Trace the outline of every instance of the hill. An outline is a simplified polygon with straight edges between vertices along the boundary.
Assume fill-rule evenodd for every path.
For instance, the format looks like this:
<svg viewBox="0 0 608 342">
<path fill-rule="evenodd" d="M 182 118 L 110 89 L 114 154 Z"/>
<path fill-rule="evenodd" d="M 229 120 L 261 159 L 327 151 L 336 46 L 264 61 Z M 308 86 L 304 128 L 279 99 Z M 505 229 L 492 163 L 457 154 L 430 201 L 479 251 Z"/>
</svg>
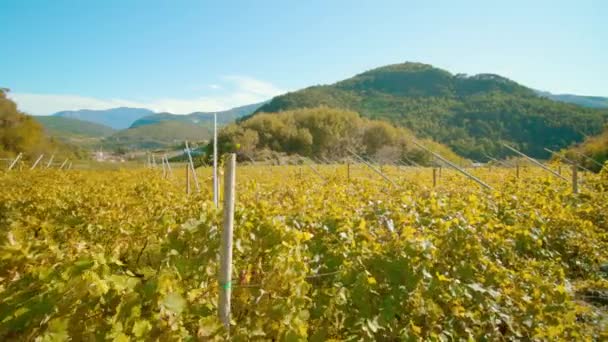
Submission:
<svg viewBox="0 0 608 342">
<path fill-rule="evenodd" d="M 576 104 L 584 107 L 595 108 L 608 108 L 608 97 L 590 96 L 585 96 L 569 94 L 553 94 L 549 92 L 541 91 L 535 91 L 541 96 L 546 97 L 552 100 L 557 101 L 568 103 Z"/>
<path fill-rule="evenodd" d="M 53 116 L 34 116 L 35 119 L 42 124 L 47 134 L 56 138 L 68 141 L 79 141 L 83 139 L 97 139 L 112 135 L 115 131 L 113 128 L 103 125 L 90 122 L 65 117 Z"/>
<path fill-rule="evenodd" d="M 299 108 L 324 106 L 353 110 L 368 118 L 385 120 L 410 129 L 418 136 L 429 138 L 447 145 L 461 155 L 475 159 L 484 159 L 484 153 L 496 156 L 509 155 L 501 143 L 506 142 L 519 147 L 523 151 L 535 157 L 548 158 L 548 153 L 542 147 L 562 148 L 583 140 L 586 135 L 598 134 L 608 118 L 608 110 L 602 111 L 554 101 L 537 95 L 533 90 L 501 76 L 492 74 L 471 75 L 455 74 L 421 63 L 404 63 L 377 68 L 331 85 L 315 86 L 273 98 L 269 103 L 259 108 L 255 113 L 270 113 Z"/>
<path fill-rule="evenodd" d="M 86 109 L 74 111 L 64 111 L 53 114 L 52 116 L 76 119 L 101 124 L 116 129 L 124 129 L 130 127 L 133 122 L 142 117 L 154 114 L 154 112 L 150 110 L 141 108 L 135 108 L 119 107 L 121 108 L 116 108 L 104 110 L 92 110 Z"/>
<path fill-rule="evenodd" d="M 71 157 L 78 155 L 76 149 L 62 143 L 47 135 L 42 125 L 34 118 L 19 111 L 15 103 L 6 97 L 4 90 L 0 89 L 0 157 L 4 158 L 9 157 L 13 157 L 19 153 L 23 153 L 23 159 L 33 159 L 37 157 L 41 154 L 58 154 Z"/>
<path fill-rule="evenodd" d="M 131 128 L 158 123 L 164 121 L 177 121 L 199 125 L 203 126 L 212 127 L 213 123 L 213 112 L 195 112 L 187 115 L 180 115 L 168 113 L 163 113 L 155 114 L 143 117 L 135 121 L 131 126 Z M 267 103 L 267 101 L 265 102 L 237 107 L 224 111 L 216 112 L 217 114 L 218 125 L 223 125 L 253 113 L 263 105 Z"/>
<path fill-rule="evenodd" d="M 186 140 L 195 141 L 208 140 L 212 135 L 211 130 L 194 124 L 177 121 L 163 121 L 158 123 L 140 126 L 119 131 L 103 140 L 104 147 L 116 148 L 118 147 L 132 149 L 148 149 L 161 148 L 182 143 Z"/>
</svg>

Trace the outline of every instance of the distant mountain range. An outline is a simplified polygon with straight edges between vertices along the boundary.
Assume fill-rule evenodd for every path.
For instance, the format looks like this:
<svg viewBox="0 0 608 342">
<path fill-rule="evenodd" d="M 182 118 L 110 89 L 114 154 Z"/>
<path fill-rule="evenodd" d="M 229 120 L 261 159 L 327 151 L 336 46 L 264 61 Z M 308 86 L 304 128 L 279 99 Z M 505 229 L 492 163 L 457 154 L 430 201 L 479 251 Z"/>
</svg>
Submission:
<svg viewBox="0 0 608 342">
<path fill-rule="evenodd" d="M 159 148 L 188 140 L 197 141 L 209 139 L 213 125 L 213 112 L 199 112 L 183 115 L 167 113 L 155 113 L 147 109 L 137 108 L 115 108 L 106 110 L 92 110 L 62 111 L 49 116 L 39 116 L 35 117 L 44 127 L 47 133 L 51 136 L 72 144 L 87 148 L 101 146 L 134 148 Z M 219 127 L 252 113 L 267 102 L 263 102 L 216 112 Z"/>
<path fill-rule="evenodd" d="M 298 108 L 324 106 L 353 110 L 368 118 L 385 120 L 410 129 L 418 136 L 429 138 L 446 145 L 462 156 L 477 160 L 486 160 L 485 155 L 502 156 L 511 154 L 501 145 L 508 142 L 535 157 L 544 158 L 550 157 L 543 147 L 559 149 L 583 140 L 585 136 L 598 134 L 608 120 L 608 109 L 589 108 L 550 99 L 547 95 L 540 96 L 533 90 L 501 76 L 493 74 L 466 75 L 456 74 L 425 64 L 409 63 L 390 65 L 370 70 L 334 84 L 315 86 L 278 96 L 257 110 L 256 113 L 267 112 L 271 113 Z M 572 97 L 561 97 L 567 101 L 579 100 Z"/>
<path fill-rule="evenodd" d="M 535 90 L 540 96 L 548 98 L 552 100 L 557 101 L 568 103 L 576 104 L 584 107 L 595 108 L 608 108 L 608 97 L 591 96 L 587 96 L 568 94 L 554 94 L 545 91 Z"/>
<path fill-rule="evenodd" d="M 189 123 L 204 126 L 213 126 L 213 114 L 217 112 L 217 119 L 218 125 L 221 125 L 232 122 L 240 118 L 251 114 L 269 101 L 238 107 L 223 111 L 213 112 L 196 112 L 189 114 L 183 115 L 168 113 L 160 113 L 142 117 L 133 122 L 130 127 L 134 128 L 145 125 L 154 124 L 165 121 L 176 121 Z"/>
<path fill-rule="evenodd" d="M 142 117 L 155 114 L 153 111 L 141 108 L 137 108 L 119 107 L 121 108 L 116 108 L 104 110 L 91 110 L 87 109 L 72 111 L 63 111 L 53 114 L 52 116 L 76 119 L 83 121 L 87 121 L 104 125 L 118 130 L 128 128 L 133 122 Z"/>
</svg>

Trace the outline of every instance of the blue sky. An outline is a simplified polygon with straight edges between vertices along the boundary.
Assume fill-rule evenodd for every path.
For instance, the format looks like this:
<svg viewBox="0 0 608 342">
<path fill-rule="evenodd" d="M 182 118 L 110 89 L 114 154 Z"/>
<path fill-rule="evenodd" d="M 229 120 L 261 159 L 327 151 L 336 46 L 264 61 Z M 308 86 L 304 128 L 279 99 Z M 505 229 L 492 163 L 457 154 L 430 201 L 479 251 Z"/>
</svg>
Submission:
<svg viewBox="0 0 608 342">
<path fill-rule="evenodd" d="M 0 18 L 2 37 L 0 56 L 0 86 L 8 87 L 21 109 L 34 114 L 46 114 L 65 109 L 93 108 L 98 109 L 126 105 L 180 113 L 202 110 L 212 111 L 263 100 L 283 92 L 317 84 L 331 83 L 378 66 L 406 61 L 424 62 L 458 73 L 497 73 L 534 88 L 560 93 L 608 96 L 608 1 L 344 1 L 340 0 L 278 1 L 216 1 L 106 0 L 102 1 L 52 0 L 0 0 Z"/>
</svg>

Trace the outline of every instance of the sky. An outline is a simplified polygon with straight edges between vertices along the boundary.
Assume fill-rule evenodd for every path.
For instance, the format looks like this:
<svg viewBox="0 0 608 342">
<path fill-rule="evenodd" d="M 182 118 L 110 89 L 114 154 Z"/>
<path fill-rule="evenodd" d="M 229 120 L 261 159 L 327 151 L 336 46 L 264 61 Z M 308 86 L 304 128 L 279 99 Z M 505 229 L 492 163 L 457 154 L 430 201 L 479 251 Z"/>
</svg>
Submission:
<svg viewBox="0 0 608 342">
<path fill-rule="evenodd" d="M 273 1 L 89 0 L 0 0 L 0 87 L 6 87 L 22 111 L 38 115 L 48 115 L 60 110 L 103 109 L 121 106 L 139 107 L 182 114 L 197 111 L 214 111 L 267 100 L 279 94 L 318 84 L 329 84 L 379 66 L 408 61 L 427 63 L 454 73 L 496 73 L 533 88 L 557 93 L 608 96 L 608 1 L 518 1 L 443 1 L 291 0 Z"/>
</svg>

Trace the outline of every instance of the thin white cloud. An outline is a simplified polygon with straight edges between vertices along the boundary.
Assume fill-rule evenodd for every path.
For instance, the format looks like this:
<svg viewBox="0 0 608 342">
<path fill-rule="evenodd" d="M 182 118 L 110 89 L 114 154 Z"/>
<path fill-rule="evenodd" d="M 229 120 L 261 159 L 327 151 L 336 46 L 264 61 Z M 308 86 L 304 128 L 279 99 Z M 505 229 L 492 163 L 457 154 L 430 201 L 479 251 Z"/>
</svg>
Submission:
<svg viewBox="0 0 608 342">
<path fill-rule="evenodd" d="M 264 101 L 286 92 L 270 83 L 245 76 L 227 76 L 222 78 L 227 86 L 214 85 L 218 88 L 211 86 L 215 91 L 223 89 L 222 93 L 192 98 L 161 98 L 148 101 L 137 101 L 125 99 L 105 99 L 68 94 L 53 94 L 23 93 L 17 92 L 8 94 L 18 105 L 21 110 L 27 113 L 38 115 L 48 115 L 59 111 L 68 110 L 91 109 L 100 110 L 121 107 L 127 107 L 146 108 L 158 112 L 169 112 L 179 114 L 185 114 L 197 111 L 218 111 L 253 103 Z"/>
<path fill-rule="evenodd" d="M 270 83 L 244 76 L 227 76 L 223 78 L 227 79 L 226 80 L 234 82 L 238 88 L 245 92 L 262 96 L 275 96 L 284 92 L 284 91 L 276 87 Z"/>
</svg>

